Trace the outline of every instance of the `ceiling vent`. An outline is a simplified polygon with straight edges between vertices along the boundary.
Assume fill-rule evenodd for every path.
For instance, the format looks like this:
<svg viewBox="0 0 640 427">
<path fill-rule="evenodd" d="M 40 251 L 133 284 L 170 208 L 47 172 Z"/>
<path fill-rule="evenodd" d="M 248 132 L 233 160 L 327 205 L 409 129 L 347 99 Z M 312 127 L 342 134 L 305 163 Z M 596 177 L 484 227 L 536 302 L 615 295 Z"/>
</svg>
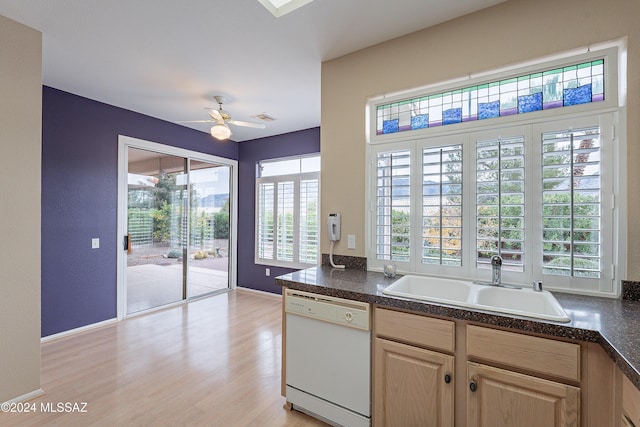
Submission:
<svg viewBox="0 0 640 427">
<path fill-rule="evenodd" d="M 276 120 L 275 118 L 271 116 L 266 113 L 260 113 L 250 117 L 258 119 L 264 122 L 271 122 Z"/>
</svg>

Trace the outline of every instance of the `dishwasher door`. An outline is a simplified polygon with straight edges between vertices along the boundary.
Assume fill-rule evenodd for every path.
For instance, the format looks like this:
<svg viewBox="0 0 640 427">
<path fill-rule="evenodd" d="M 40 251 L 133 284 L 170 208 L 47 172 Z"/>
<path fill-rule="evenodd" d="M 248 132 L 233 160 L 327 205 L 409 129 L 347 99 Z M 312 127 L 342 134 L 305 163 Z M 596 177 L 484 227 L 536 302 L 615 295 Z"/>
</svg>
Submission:
<svg viewBox="0 0 640 427">
<path fill-rule="evenodd" d="M 370 364 L 371 345 L 369 304 L 295 291 L 287 290 L 285 297 L 286 327 L 286 367 L 287 401 L 325 419 L 345 425 L 369 425 L 371 412 L 370 397 Z M 357 423 L 351 420 L 359 418 Z"/>
</svg>

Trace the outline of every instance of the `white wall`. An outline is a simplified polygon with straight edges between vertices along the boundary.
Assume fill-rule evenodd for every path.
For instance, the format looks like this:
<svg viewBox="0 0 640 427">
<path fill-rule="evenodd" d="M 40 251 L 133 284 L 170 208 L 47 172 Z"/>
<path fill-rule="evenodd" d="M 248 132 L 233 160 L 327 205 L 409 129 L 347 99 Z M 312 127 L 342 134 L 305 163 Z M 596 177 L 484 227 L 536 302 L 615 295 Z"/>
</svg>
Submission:
<svg viewBox="0 0 640 427">
<path fill-rule="evenodd" d="M 40 386 L 40 325 L 41 181 L 42 87 L 42 34 L 37 31 L 0 16 L 0 238 L 0 403 L 39 390 Z"/>
</svg>

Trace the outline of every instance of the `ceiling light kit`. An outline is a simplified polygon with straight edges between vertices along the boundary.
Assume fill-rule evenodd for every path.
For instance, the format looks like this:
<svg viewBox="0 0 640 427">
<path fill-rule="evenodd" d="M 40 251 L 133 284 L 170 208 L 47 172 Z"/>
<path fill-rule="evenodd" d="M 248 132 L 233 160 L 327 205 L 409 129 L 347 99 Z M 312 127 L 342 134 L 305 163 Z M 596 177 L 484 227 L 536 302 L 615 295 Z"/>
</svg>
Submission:
<svg viewBox="0 0 640 427">
<path fill-rule="evenodd" d="M 228 112 L 224 110 L 222 106 L 227 100 L 224 96 L 218 95 L 213 97 L 219 105 L 219 109 L 211 108 L 210 109 L 209 115 L 211 119 L 205 120 L 187 121 L 183 121 L 183 123 L 216 123 L 210 130 L 212 136 L 219 140 L 227 140 L 232 134 L 231 130 L 227 124 L 238 126 L 252 128 L 262 129 L 266 128 L 264 124 L 234 120 Z"/>
<path fill-rule="evenodd" d="M 220 140 L 224 140 L 228 139 L 231 135 L 231 131 L 230 129 L 227 125 L 223 123 L 224 124 L 218 124 L 214 125 L 211 129 L 211 135 L 217 139 Z"/>
</svg>

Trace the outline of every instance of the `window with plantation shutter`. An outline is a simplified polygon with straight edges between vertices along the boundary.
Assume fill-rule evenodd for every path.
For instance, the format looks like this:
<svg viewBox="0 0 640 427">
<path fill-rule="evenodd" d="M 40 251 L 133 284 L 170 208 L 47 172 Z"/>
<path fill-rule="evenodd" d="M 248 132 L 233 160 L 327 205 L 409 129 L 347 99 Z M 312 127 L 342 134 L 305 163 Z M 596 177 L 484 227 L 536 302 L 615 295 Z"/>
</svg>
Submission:
<svg viewBox="0 0 640 427">
<path fill-rule="evenodd" d="M 258 166 L 258 177 L 256 181 L 256 244 L 255 263 L 296 268 L 301 268 L 319 264 L 319 184 L 320 156 L 306 156 L 302 157 L 261 161 Z"/>
<path fill-rule="evenodd" d="M 378 260 L 409 261 L 411 253 L 410 248 L 411 208 L 411 169 L 410 165 L 411 155 L 409 150 L 379 153 L 377 158 L 376 229 L 376 256 Z"/>
<path fill-rule="evenodd" d="M 524 136 L 476 142 L 476 265 L 480 268 L 491 268 L 490 261 L 492 256 L 499 255 L 503 258 L 502 270 L 522 272 L 524 269 L 525 227 L 525 203 Z"/>
<path fill-rule="evenodd" d="M 462 261 L 462 193 L 463 181 L 462 146 L 457 144 L 452 146 L 423 148 L 422 159 L 422 264 L 434 264 L 460 266 Z"/>
<path fill-rule="evenodd" d="M 601 269 L 601 152 L 601 142 L 599 126 L 585 129 L 550 132 L 542 134 L 542 145 L 543 225 L 542 229 L 543 251 L 543 268 L 544 274 L 590 278 L 599 278 Z"/>
<path fill-rule="evenodd" d="M 616 42 L 584 53 L 567 52 L 495 71 L 408 90 L 372 96 L 367 103 L 366 156 L 367 191 L 366 250 L 368 269 L 382 272 L 390 261 L 396 264 L 398 273 L 457 278 L 484 283 L 492 281 L 491 258 L 495 255 L 502 257 L 501 278 L 503 283 L 530 288 L 533 281 L 542 281 L 547 289 L 591 295 L 618 296 L 627 270 L 627 164 L 631 165 L 627 156 L 627 104 L 626 47 Z"/>
<path fill-rule="evenodd" d="M 319 179 L 308 179 L 300 181 L 300 199 L 299 208 L 300 216 L 299 239 L 299 259 L 301 263 L 314 264 L 318 263 L 319 231 L 319 225 L 318 221 L 319 217 L 318 207 L 319 195 Z"/>
<path fill-rule="evenodd" d="M 258 187 L 257 220 L 257 257 L 264 259 L 274 259 L 274 232 L 275 228 L 274 219 L 275 207 L 274 203 L 275 187 L 273 182 L 259 183 Z"/>
</svg>

